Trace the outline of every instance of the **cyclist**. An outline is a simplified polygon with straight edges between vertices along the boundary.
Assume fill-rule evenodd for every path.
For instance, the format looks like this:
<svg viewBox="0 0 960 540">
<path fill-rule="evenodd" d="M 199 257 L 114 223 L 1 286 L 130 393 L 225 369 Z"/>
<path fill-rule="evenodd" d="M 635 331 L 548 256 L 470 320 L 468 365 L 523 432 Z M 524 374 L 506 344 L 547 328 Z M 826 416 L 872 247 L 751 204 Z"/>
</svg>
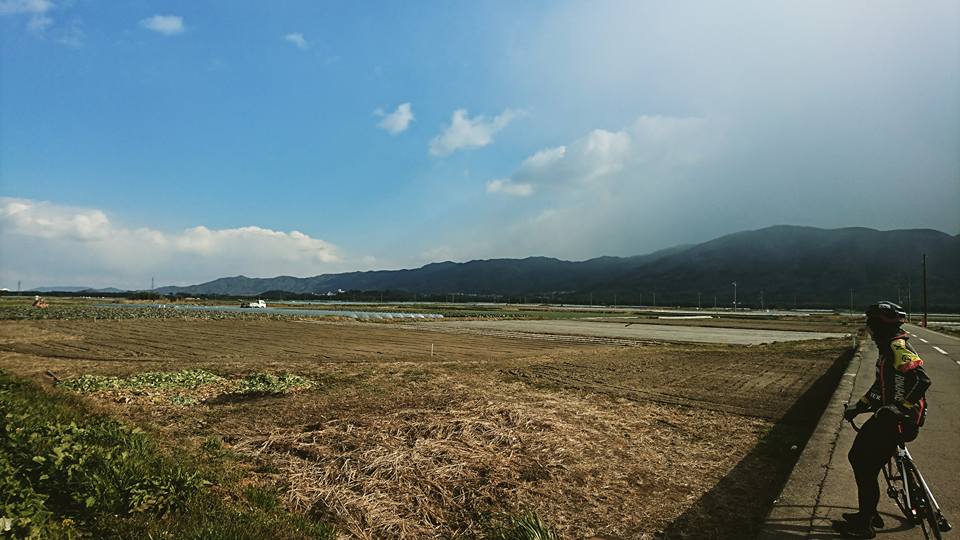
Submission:
<svg viewBox="0 0 960 540">
<path fill-rule="evenodd" d="M 868 307 L 866 311 L 867 327 L 879 351 L 876 367 L 876 379 L 866 394 L 857 403 L 845 407 L 844 418 L 850 421 L 860 413 L 871 412 L 876 413 L 863 424 L 853 443 L 848 455 L 856 480 L 858 491 L 858 513 L 843 513 L 843 520 L 834 522 L 833 527 L 844 536 L 855 538 L 875 538 L 875 529 L 884 527 L 876 508 L 880 497 L 878 477 L 883 465 L 893 456 L 900 440 L 907 442 L 914 440 L 924 422 L 926 411 L 925 393 L 931 382 L 923 368 L 923 361 L 908 343 L 908 334 L 901 329 L 907 315 L 899 305 L 883 300 Z"/>
</svg>

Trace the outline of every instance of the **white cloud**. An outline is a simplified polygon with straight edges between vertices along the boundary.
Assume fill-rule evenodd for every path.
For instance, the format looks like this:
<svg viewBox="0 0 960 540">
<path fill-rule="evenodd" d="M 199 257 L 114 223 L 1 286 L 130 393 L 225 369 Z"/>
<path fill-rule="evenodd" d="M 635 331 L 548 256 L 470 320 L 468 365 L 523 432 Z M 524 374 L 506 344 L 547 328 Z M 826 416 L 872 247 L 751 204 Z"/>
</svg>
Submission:
<svg viewBox="0 0 960 540">
<path fill-rule="evenodd" d="M 45 13 L 54 7 L 53 1 L 47 0 L 0 0 L 0 15 L 17 14 L 41 14 Z"/>
<path fill-rule="evenodd" d="M 524 160 L 520 167 L 527 169 L 537 169 L 545 167 L 563 158 L 566 153 L 566 145 L 554 148 L 550 148 L 539 151 Z"/>
<path fill-rule="evenodd" d="M 503 193 L 521 196 L 531 195 L 538 187 L 554 187 L 571 186 L 583 188 L 629 168 L 633 177 L 639 179 L 650 175 L 650 167 L 698 161 L 698 143 L 704 123 L 703 119 L 654 116 L 641 116 L 632 126 L 616 131 L 595 129 L 569 145 L 541 150 L 527 158 L 509 178 L 491 181 L 487 187 L 488 193 Z"/>
<path fill-rule="evenodd" d="M 27 25 L 28 30 L 35 33 L 40 34 L 53 25 L 54 21 L 48 14 L 55 6 L 53 2 L 49 0 L 0 0 L 0 16 L 5 15 L 28 15 L 29 19 Z"/>
<path fill-rule="evenodd" d="M 293 44 L 300 49 L 306 49 L 310 46 L 302 33 L 289 33 L 284 36 L 284 40 L 285 40 Z"/>
<path fill-rule="evenodd" d="M 4 252 L 0 260 L 0 277 L 6 281 L 29 277 L 31 286 L 50 284 L 32 280 L 51 280 L 55 282 L 74 282 L 82 276 L 89 276 L 82 285 L 98 286 L 105 285 L 130 286 L 131 276 L 140 279 L 145 275 L 163 275 L 165 283 L 195 283 L 218 277 L 243 273 L 250 275 L 314 275 L 329 270 L 331 264 L 342 260 L 337 246 L 298 231 L 283 232 L 255 226 L 219 229 L 197 226 L 177 232 L 168 232 L 147 228 L 133 228 L 116 225 L 102 210 L 71 207 L 26 199 L 0 198 L 0 244 Z"/>
<path fill-rule="evenodd" d="M 442 133 L 430 141 L 429 150 L 431 155 L 440 156 L 447 155 L 459 149 L 479 148 L 490 144 L 493 140 L 493 136 L 508 125 L 511 121 L 524 113 L 509 109 L 504 110 L 501 114 L 491 119 L 484 116 L 469 117 L 466 109 L 458 109 L 453 112 L 450 124 Z"/>
<path fill-rule="evenodd" d="M 711 201 L 720 201 L 728 185 L 718 181 L 714 171 L 724 165 L 736 147 L 738 125 L 727 117 L 701 117 L 642 116 L 618 129 L 591 129 L 562 144 L 542 148 L 519 161 L 511 175 L 491 178 L 484 185 L 489 204 L 477 204 L 473 200 L 442 216 L 443 224 L 455 219 L 457 227 L 436 227 L 427 246 L 448 246 L 444 256 L 453 260 L 502 257 L 523 257 L 539 254 L 576 260 L 604 255 L 633 255 L 679 243 L 708 239 L 719 235 L 715 228 L 705 233 L 700 224 L 725 208 L 722 202 L 711 205 Z M 500 204 L 499 197 L 515 197 L 517 204 Z M 427 261 L 435 253 L 415 248 Z M 697 212 L 687 211 L 700 201 L 705 201 Z"/>
<path fill-rule="evenodd" d="M 183 23 L 183 17 L 174 15 L 156 15 L 140 20 L 139 24 L 145 28 L 168 36 L 182 33 L 185 29 Z"/>
<path fill-rule="evenodd" d="M 508 180 L 498 179 L 487 182 L 487 193 L 504 193 L 510 195 L 523 197 L 531 195 L 533 192 L 533 188 L 531 184 L 516 183 Z"/>
<path fill-rule="evenodd" d="M 383 117 L 377 126 L 393 135 L 399 134 L 407 129 L 415 117 L 412 111 L 411 103 L 407 102 L 399 105 L 395 111 L 386 115 L 382 109 L 374 110 L 375 115 Z"/>
<path fill-rule="evenodd" d="M 98 210 L 90 210 L 59 206 L 55 206 L 47 202 L 39 202 L 22 199 L 0 198 L 0 219 L 4 232 L 47 239 L 66 238 L 82 241 L 87 241 L 105 238 L 110 232 L 109 220 L 104 213 Z"/>
</svg>

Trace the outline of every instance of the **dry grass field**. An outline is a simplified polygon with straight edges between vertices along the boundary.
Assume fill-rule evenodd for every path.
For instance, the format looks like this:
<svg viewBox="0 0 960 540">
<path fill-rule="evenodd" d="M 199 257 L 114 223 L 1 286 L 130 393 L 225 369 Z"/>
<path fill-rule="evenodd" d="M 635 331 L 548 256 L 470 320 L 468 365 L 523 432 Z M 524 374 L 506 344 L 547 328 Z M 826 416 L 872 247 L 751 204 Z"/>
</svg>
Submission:
<svg viewBox="0 0 960 540">
<path fill-rule="evenodd" d="M 697 538 L 748 537 L 765 512 L 797 455 L 790 447 L 803 441 L 828 381 L 823 377 L 845 354 L 850 340 L 827 340 L 753 346 L 686 345 L 493 335 L 432 330 L 430 323 L 410 325 L 335 321 L 173 319 L 0 321 L 0 368 L 53 385 L 49 372 L 61 380 L 92 374 L 126 376 L 149 372 L 201 369 L 229 379 L 255 373 L 292 373 L 317 382 L 315 388 L 279 395 L 251 394 L 225 399 L 213 385 L 192 389 L 137 391 L 107 389 L 88 394 L 97 407 L 157 433 L 172 448 L 221 441 L 247 470 L 251 482 L 276 482 L 291 508 L 336 524 L 342 536 L 361 538 L 479 537 L 499 516 L 533 510 L 565 538 Z"/>
</svg>

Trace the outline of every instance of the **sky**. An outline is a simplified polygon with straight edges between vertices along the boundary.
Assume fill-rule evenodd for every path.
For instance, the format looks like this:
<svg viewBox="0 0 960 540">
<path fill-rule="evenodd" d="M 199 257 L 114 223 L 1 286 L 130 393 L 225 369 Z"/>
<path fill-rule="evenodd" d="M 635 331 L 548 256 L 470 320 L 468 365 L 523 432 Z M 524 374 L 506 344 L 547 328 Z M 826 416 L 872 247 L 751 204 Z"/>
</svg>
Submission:
<svg viewBox="0 0 960 540">
<path fill-rule="evenodd" d="M 0 288 L 66 285 L 141 289 L 198 283 L 226 276 L 305 276 L 357 270 L 412 268 L 435 261 L 540 256 L 579 260 L 606 255 L 629 256 L 779 224 L 825 227 L 930 228 L 960 234 L 960 3 L 884 1 L 592 2 L 427 1 L 419 2 L 0 0 Z"/>
</svg>

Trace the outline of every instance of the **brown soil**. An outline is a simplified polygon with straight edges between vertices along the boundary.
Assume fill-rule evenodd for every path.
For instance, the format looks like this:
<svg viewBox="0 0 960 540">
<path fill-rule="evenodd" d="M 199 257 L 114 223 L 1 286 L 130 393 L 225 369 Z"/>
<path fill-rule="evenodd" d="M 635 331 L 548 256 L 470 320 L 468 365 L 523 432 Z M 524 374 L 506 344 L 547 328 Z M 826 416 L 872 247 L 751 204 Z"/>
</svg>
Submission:
<svg viewBox="0 0 960 540">
<path fill-rule="evenodd" d="M 304 322 L 265 320 L 0 321 L 0 367 L 49 382 L 48 369 L 61 379 L 86 373 L 121 375 L 145 371 L 203 368 L 224 376 L 266 371 L 291 372 L 321 381 L 321 389 L 284 396 L 186 406 L 100 400 L 98 406 L 157 431 L 173 444 L 196 444 L 210 436 L 220 437 L 251 466 L 251 476 L 284 484 L 290 506 L 336 522 L 347 536 L 366 538 L 476 537 L 497 513 L 533 509 L 566 537 L 648 538 L 663 530 L 673 537 L 746 537 L 779 488 L 776 476 L 796 458 L 788 450 L 793 438 L 756 455 L 780 430 L 782 417 L 834 363 L 848 342 L 836 340 L 750 347 L 611 343 L 434 332 L 429 327 L 351 322 Z M 714 501 L 718 486 L 737 478 L 720 503 Z M 761 509 L 756 512 L 714 512 L 730 505 Z M 747 462 L 754 474 L 742 480 L 736 474 Z"/>
<path fill-rule="evenodd" d="M 663 319 L 655 317 L 605 317 L 597 320 L 605 322 L 628 324 L 648 324 L 728 328 L 793 331 L 822 332 L 855 333 L 864 323 L 860 320 L 849 320 L 837 317 L 795 317 L 779 319 L 745 318 L 738 318 L 731 316 L 723 316 L 706 319 Z"/>
<path fill-rule="evenodd" d="M 510 374 L 539 386 L 584 390 L 609 396 L 671 404 L 678 404 L 775 420 L 779 419 L 811 383 L 811 373 L 823 374 L 834 359 L 839 346 L 838 339 L 760 346 L 689 346 L 675 345 L 668 348 L 647 349 L 641 359 L 630 349 L 584 352 L 574 360 L 532 363 L 525 367 L 509 370 Z"/>
</svg>

